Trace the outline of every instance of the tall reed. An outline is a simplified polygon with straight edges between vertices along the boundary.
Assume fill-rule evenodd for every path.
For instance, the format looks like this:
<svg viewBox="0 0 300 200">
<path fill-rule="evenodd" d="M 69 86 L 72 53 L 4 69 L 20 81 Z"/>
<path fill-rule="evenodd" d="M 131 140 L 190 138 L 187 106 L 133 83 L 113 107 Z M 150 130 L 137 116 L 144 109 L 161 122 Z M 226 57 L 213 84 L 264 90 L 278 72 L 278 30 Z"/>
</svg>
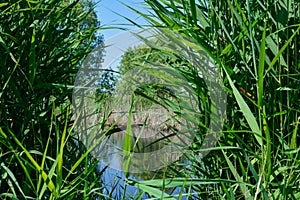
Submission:
<svg viewBox="0 0 300 200">
<path fill-rule="evenodd" d="M 230 1 L 172 0 L 168 1 L 156 0 L 144 0 L 149 7 L 149 13 L 145 14 L 135 10 L 155 27 L 159 29 L 166 38 L 166 45 L 155 46 L 151 40 L 148 44 L 166 58 L 171 55 L 181 59 L 183 63 L 189 60 L 188 54 L 194 51 L 204 51 L 219 69 L 223 77 L 224 90 L 228 93 L 227 108 L 227 116 L 221 137 L 219 138 L 218 143 L 205 158 L 199 159 L 199 153 L 201 149 L 201 143 L 196 143 L 191 146 L 191 154 L 186 155 L 187 164 L 180 171 L 174 170 L 174 174 L 177 178 L 135 182 L 131 183 L 158 198 L 164 195 L 163 191 L 151 190 L 159 185 L 163 187 L 172 187 L 179 186 L 186 189 L 180 194 L 179 199 L 184 194 L 191 198 L 234 199 L 300 199 L 299 176 L 300 167 L 299 144 L 299 77 L 299 53 L 300 10 L 298 1 L 242 1 L 234 0 Z M 191 69 L 178 65 L 177 69 L 186 75 L 189 80 L 202 79 L 194 74 L 187 71 Z M 168 46 L 171 40 L 175 46 L 188 47 L 191 51 L 179 52 Z M 196 191 L 196 196 L 191 194 Z M 187 38 L 186 42 L 181 38 Z"/>
<path fill-rule="evenodd" d="M 94 47 L 102 44 L 102 38 L 97 36 L 96 32 L 99 26 L 94 10 L 94 4 L 90 1 L 10 1 L 0 3 L 0 52 L 1 56 L 0 63 L 0 144 L 0 177 L 0 199 L 84 199 L 95 198 L 101 194 L 100 175 L 96 168 L 98 162 L 88 156 L 89 151 L 85 149 L 76 136 L 72 119 L 71 98 L 74 77 L 80 64 L 85 57 Z"/>
</svg>

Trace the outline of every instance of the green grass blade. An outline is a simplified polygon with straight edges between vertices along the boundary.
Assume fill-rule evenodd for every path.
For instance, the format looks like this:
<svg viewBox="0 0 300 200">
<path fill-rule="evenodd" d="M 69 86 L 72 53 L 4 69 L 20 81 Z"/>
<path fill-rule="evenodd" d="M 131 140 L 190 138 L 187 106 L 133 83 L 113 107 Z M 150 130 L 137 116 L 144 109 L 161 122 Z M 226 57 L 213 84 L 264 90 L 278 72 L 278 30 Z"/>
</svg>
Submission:
<svg viewBox="0 0 300 200">
<path fill-rule="evenodd" d="M 290 144 L 290 148 L 292 149 L 296 149 L 297 147 L 297 136 L 299 123 L 299 119 L 297 119 L 297 121 L 295 123 L 295 128 L 294 128 Z"/>
<path fill-rule="evenodd" d="M 266 39 L 266 21 L 264 24 L 264 29 L 261 43 L 260 50 L 259 58 L 258 73 L 258 81 L 257 86 L 258 92 L 257 97 L 258 101 L 257 103 L 260 110 L 261 108 L 263 99 L 264 79 L 264 73 L 265 55 L 265 51 L 266 47 L 265 43 Z"/>
<path fill-rule="evenodd" d="M 55 174 L 56 176 L 55 171 L 57 168 L 58 160 L 59 156 L 58 155 L 55 161 L 54 161 L 48 174 L 48 179 L 50 179 L 50 181 Z M 48 186 L 47 182 L 44 182 L 43 186 L 40 193 L 39 194 L 40 199 L 42 199 L 42 197 Z"/>
<path fill-rule="evenodd" d="M 245 101 L 241 95 L 238 91 L 233 82 L 231 79 L 230 75 L 227 72 L 226 68 L 223 65 L 223 68 L 226 74 L 226 76 L 233 91 L 233 93 L 240 108 L 244 116 L 252 131 L 253 132 L 256 139 L 259 144 L 262 145 L 262 137 L 260 129 L 256 120 L 248 105 L 247 105 Z"/>
<path fill-rule="evenodd" d="M 24 199 L 25 198 L 26 198 L 24 193 L 17 180 L 12 171 L 7 167 L 6 167 L 4 163 L 1 163 L 1 166 L 4 170 L 9 176 L 13 182 L 13 184 L 15 184 L 22 195 Z M 12 185 L 11 187 L 13 187 Z"/>
<path fill-rule="evenodd" d="M 37 67 L 36 52 L 36 48 L 35 39 L 36 31 L 34 27 L 33 26 L 32 35 L 30 48 L 29 59 L 29 64 L 30 62 L 29 66 L 30 72 L 29 70 L 30 78 L 29 76 L 30 84 L 32 85 L 36 76 Z"/>
<path fill-rule="evenodd" d="M 132 94 L 132 98 L 131 105 L 129 113 L 128 120 L 126 128 L 126 134 L 124 142 L 123 151 L 123 170 L 126 176 L 129 175 L 129 167 L 131 159 L 130 160 L 131 154 L 131 145 L 132 125 L 132 119 L 133 115 L 132 114 L 134 102 L 134 94 Z"/>
<path fill-rule="evenodd" d="M 195 0 L 190 0 L 190 8 L 192 13 L 193 23 L 197 23 L 197 8 L 195 2 Z"/>
<path fill-rule="evenodd" d="M 207 185 L 214 184 L 222 182 L 225 183 L 236 183 L 238 182 L 234 180 L 224 179 L 211 179 L 191 178 L 167 178 L 165 179 L 159 179 L 149 180 L 139 181 L 139 184 L 148 185 L 148 186 L 164 188 L 172 188 L 184 186 L 188 186 Z M 244 184 L 247 185 L 247 183 Z M 135 182 L 130 182 L 133 183 Z"/>
<path fill-rule="evenodd" d="M 238 183 L 245 198 L 245 199 L 249 199 L 249 200 L 253 199 L 253 198 L 248 188 L 238 173 L 233 164 L 228 157 L 224 151 L 222 149 L 222 152 L 229 167 L 236 180 Z"/>
<path fill-rule="evenodd" d="M 47 151 L 49 146 L 50 138 L 51 140 L 50 136 L 51 134 L 49 134 L 45 150 L 43 154 L 42 163 L 41 162 L 41 167 L 42 171 L 44 168 L 45 162 L 47 155 Z M 39 176 L 39 179 L 37 185 L 37 191 L 38 193 L 41 185 L 42 177 L 43 176 Z M 42 192 L 42 190 L 40 195 L 42 196 L 45 190 Z M 50 176 L 49 173 L 48 175 Z M 49 132 L 51 133 L 51 131 Z"/>
<path fill-rule="evenodd" d="M 286 50 L 289 45 L 293 40 L 300 30 L 300 24 L 297 24 L 297 26 L 299 26 L 297 29 L 287 41 L 279 51 L 277 55 L 274 57 L 267 70 L 266 71 L 267 74 L 273 67 L 276 63 L 277 61 L 285 50 Z"/>
<path fill-rule="evenodd" d="M 129 181 L 129 183 L 133 185 L 139 189 L 140 189 L 145 192 L 146 192 L 150 195 L 152 195 L 160 199 L 171 198 L 172 198 L 171 196 L 164 192 L 158 189 L 151 186 L 146 185 L 142 183 L 134 182 Z"/>
<path fill-rule="evenodd" d="M 46 182 L 49 189 L 56 198 L 57 196 L 55 189 L 55 186 L 51 179 L 49 179 L 49 177 L 46 172 L 42 170 L 42 169 L 39 165 L 27 150 L 16 137 L 11 131 L 9 131 L 12 137 L 15 141 L 22 149 L 25 153 L 28 158 L 36 168 L 37 171 L 42 174 L 42 176 L 45 182 Z M 6 135 L 3 131 L 1 127 L 0 128 L 0 132 L 2 135 Z"/>
<path fill-rule="evenodd" d="M 62 178 L 63 174 L 62 170 L 63 166 L 63 153 L 66 140 L 67 130 L 67 121 L 66 119 L 63 132 L 61 138 L 60 145 L 60 149 L 58 158 L 57 175 L 57 183 L 56 181 L 57 187 L 57 192 L 59 195 L 62 184 Z M 68 111 L 66 114 L 66 118 L 68 118 Z"/>
</svg>

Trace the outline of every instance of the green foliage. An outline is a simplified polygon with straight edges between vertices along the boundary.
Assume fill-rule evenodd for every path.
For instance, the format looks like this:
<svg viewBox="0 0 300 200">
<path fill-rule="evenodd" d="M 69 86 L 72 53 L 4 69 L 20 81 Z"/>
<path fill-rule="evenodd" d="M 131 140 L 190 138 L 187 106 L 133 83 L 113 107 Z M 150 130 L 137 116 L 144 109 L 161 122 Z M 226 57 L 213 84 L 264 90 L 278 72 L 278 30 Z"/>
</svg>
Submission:
<svg viewBox="0 0 300 200">
<path fill-rule="evenodd" d="M 133 91 L 136 96 L 135 107 L 138 108 L 142 108 L 146 109 L 151 107 L 155 103 L 153 102 L 159 103 L 159 97 L 170 97 L 173 92 L 164 86 L 165 81 L 153 73 L 151 73 L 151 67 L 148 63 L 155 63 L 159 65 L 166 63 L 166 59 L 161 59 L 158 54 L 159 52 L 145 45 L 141 45 L 133 48 L 128 48 L 122 56 L 118 69 L 120 76 L 117 84 L 117 88 L 121 90 L 131 90 L 133 85 L 137 84 Z"/>
<path fill-rule="evenodd" d="M 85 162 L 77 163 L 77 168 L 72 168 L 84 152 L 84 147 L 76 140 L 70 106 L 74 77 L 78 70 L 79 65 L 95 46 L 102 45 L 102 37 L 96 33 L 99 26 L 94 10 L 94 4 L 90 1 L 10 1 L 0 4 L 0 53 L 1 57 L 0 64 L 0 130 L 1 134 L 0 141 L 1 179 L 0 183 L 1 193 L 1 198 L 24 199 L 30 198 L 47 199 L 61 198 L 65 199 L 84 198 L 95 195 L 92 190 L 99 187 L 99 176 L 96 172 L 96 162 L 86 156 Z"/>
<path fill-rule="evenodd" d="M 111 69 L 107 69 L 107 70 L 103 72 L 98 83 L 98 88 L 97 92 L 101 94 L 105 93 L 106 94 L 111 94 L 114 90 L 116 86 L 117 78 L 117 76 L 113 73 Z"/>
<path fill-rule="evenodd" d="M 201 152 L 201 147 L 196 143 L 193 147 L 191 155 L 186 155 L 186 160 L 191 162 L 179 172 L 174 170 L 174 174 L 186 178 L 182 180 L 182 184 L 191 177 L 195 178 L 220 180 L 213 183 L 196 185 L 191 186 L 200 198 L 227 199 L 296 199 L 300 197 L 299 178 L 299 119 L 299 77 L 300 63 L 299 59 L 300 11 L 298 1 L 241 1 L 237 0 L 223 1 L 215 1 L 173 0 L 169 1 L 157 0 L 145 0 L 151 10 L 150 14 L 138 13 L 144 17 L 155 27 L 159 28 L 163 36 L 159 36 L 163 45 L 158 46 L 148 41 L 149 46 L 160 52 L 161 57 L 184 55 L 180 58 L 183 62 L 187 60 L 197 61 L 196 51 L 204 51 L 214 62 L 224 76 L 224 89 L 230 94 L 227 103 L 227 120 L 218 147 L 212 148 L 212 152 L 200 160 L 197 155 Z M 179 65 L 177 69 L 185 75 L 189 81 L 194 80 L 195 85 L 198 86 L 197 78 L 192 70 Z M 158 191 L 152 191 L 148 184 L 143 190 L 157 197 Z M 176 47 L 181 48 L 181 52 Z"/>
<path fill-rule="evenodd" d="M 133 69 L 142 67 L 141 63 L 148 61 L 146 60 L 151 60 L 147 57 L 150 55 L 151 55 L 151 49 L 148 47 L 144 45 L 133 48 L 128 48 L 122 56 L 122 58 L 118 67 L 120 74 L 125 75 L 128 71 L 133 70 Z"/>
<path fill-rule="evenodd" d="M 145 0 L 151 10 L 149 14 L 139 13 L 161 32 L 156 41 L 145 40 L 147 45 L 128 50 L 123 57 L 119 68 L 122 78 L 116 86 L 135 80 L 145 83 L 134 90 L 134 96 L 129 95 L 131 102 L 138 103 L 142 102 L 139 98 L 144 98 L 147 105 L 158 104 L 175 113 L 178 118 L 184 116 L 181 112 L 192 110 L 195 102 L 199 113 L 196 117 L 185 115 L 186 120 L 197 129 L 196 139 L 189 148 L 190 151 L 181 158 L 182 162 L 176 162 L 168 166 L 168 171 L 155 180 L 139 181 L 127 180 L 127 184 L 133 185 L 141 190 L 140 196 L 145 193 L 157 198 L 219 199 L 300 199 L 299 181 L 300 177 L 299 132 L 299 92 L 300 6 L 298 0 L 256 1 L 229 0 L 225 1 L 205 0 Z M 80 65 L 89 66 L 91 70 L 98 68 L 102 61 L 102 37 L 96 33 L 99 26 L 91 1 L 8 1 L 0 4 L 0 152 L 0 198 L 15 199 L 70 199 L 111 198 L 102 196 L 102 186 L 99 182 L 101 173 L 96 171 L 97 162 L 88 155 L 94 146 L 86 150 L 76 136 L 70 105 L 74 79 Z M 215 116 L 209 116 L 217 103 L 213 101 L 204 80 L 207 74 L 198 75 L 210 58 L 223 76 L 221 85 L 228 94 L 225 125 L 217 145 L 210 148 L 211 153 L 202 158 L 201 146 L 210 122 L 214 122 Z M 102 93 L 115 87 L 115 78 L 107 71 L 97 83 L 101 85 L 99 102 L 109 106 L 112 96 Z M 181 86 L 196 98 L 182 109 L 173 90 L 163 86 L 173 82 L 175 88 Z M 128 119 L 124 151 L 131 151 L 131 119 Z M 168 191 L 180 186 L 180 193 L 174 196 Z M 134 106 L 141 106 L 130 104 L 130 117 L 133 117 Z M 180 80 L 184 79 L 190 86 L 185 88 Z M 123 91 L 132 84 L 123 84 Z M 100 50 L 92 52 L 100 44 Z M 129 168 L 129 160 L 123 166 Z M 83 61 L 89 53 L 89 58 Z"/>
</svg>

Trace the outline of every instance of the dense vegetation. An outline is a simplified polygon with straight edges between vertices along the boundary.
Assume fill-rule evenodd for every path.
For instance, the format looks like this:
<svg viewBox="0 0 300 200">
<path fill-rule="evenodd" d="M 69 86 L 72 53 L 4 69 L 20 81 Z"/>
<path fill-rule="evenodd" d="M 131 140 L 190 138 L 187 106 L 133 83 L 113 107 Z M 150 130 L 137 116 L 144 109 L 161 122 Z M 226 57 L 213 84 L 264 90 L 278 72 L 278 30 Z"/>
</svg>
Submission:
<svg viewBox="0 0 300 200">
<path fill-rule="evenodd" d="M 300 199 L 300 133 L 299 129 L 300 117 L 299 101 L 300 79 L 300 3 L 296 0 L 259 1 L 171 0 L 145 0 L 149 13 L 138 13 L 149 21 L 152 27 L 157 28 L 155 40 L 144 39 L 146 45 L 138 49 L 129 49 L 123 57 L 120 67 L 121 81 L 129 82 L 152 76 L 150 84 L 139 85 L 127 101 L 144 98 L 173 112 L 176 119 L 182 118 L 195 127 L 196 136 L 184 155 L 177 161 L 152 176 L 146 173 L 141 176 L 144 180 L 139 181 L 131 179 L 126 170 L 129 164 L 123 166 L 126 173 L 125 184 L 139 188 L 139 194 L 133 198 L 142 198 L 146 196 L 161 199 L 296 199 Z M 102 45 L 102 37 L 96 34 L 99 27 L 93 8 L 94 4 L 88 1 L 76 1 L 72 3 L 65 1 L 11 1 L 7 3 L 0 3 L 0 51 L 1 55 L 0 66 L 1 70 L 0 79 L 0 174 L 0 197 L 4 199 L 96 199 L 118 199 L 129 198 L 131 194 L 126 193 L 126 185 L 121 193 L 111 191 L 103 195 L 105 187 L 100 181 L 103 172 L 96 171 L 97 161 L 89 156 L 91 149 L 85 149 L 78 139 L 72 116 L 71 96 L 74 83 L 74 78 L 85 57 L 97 46 Z M 203 152 L 206 133 L 211 128 L 209 124 L 218 120 L 211 110 L 221 103 L 226 104 L 224 126 L 216 144 Z M 194 98 L 196 109 L 190 105 L 178 104 L 178 95 L 170 92 L 163 86 L 172 83 L 188 83 L 189 87 L 185 87 Z M 105 93 L 105 98 L 96 98 L 100 106 L 106 105 L 113 93 L 106 91 L 119 85 L 104 80 L 116 80 L 109 73 L 105 73 L 97 93 Z M 213 98 L 214 91 L 206 83 L 217 84 L 218 82 L 228 97 L 220 100 Z M 207 78 L 203 70 L 207 69 L 207 63 L 214 63 L 213 71 L 220 76 L 214 80 Z M 130 150 L 130 140 L 125 136 L 124 151 Z M 182 113 L 193 110 L 196 117 Z M 128 84 L 122 84 L 123 90 L 128 88 Z M 140 77 L 139 70 L 147 74 Z M 176 187 L 177 194 L 171 194 Z M 132 106 L 128 111 L 132 115 Z M 126 132 L 132 131 L 127 127 Z M 166 99 L 166 90 L 169 95 Z"/>
<path fill-rule="evenodd" d="M 154 27 L 158 27 L 164 36 L 161 40 L 167 45 L 149 45 L 160 51 L 160 55 L 165 56 L 173 55 L 183 60 L 195 60 L 199 54 L 193 52 L 204 51 L 213 61 L 223 75 L 224 88 L 228 93 L 226 122 L 217 146 L 213 151 L 201 160 L 197 158 L 201 146 L 194 148 L 192 156 L 186 158 L 191 161 L 187 169 L 176 173 L 177 177 L 185 177 L 181 179 L 170 179 L 170 185 L 180 183 L 194 189 L 200 198 L 249 199 L 298 199 L 300 194 L 299 179 L 299 80 L 300 63 L 299 58 L 299 32 L 300 28 L 299 23 L 300 15 L 299 2 L 295 1 L 197 1 L 190 0 L 178 1 L 146 1 L 151 9 L 150 15 L 139 13 L 149 20 Z M 193 71 L 197 64 L 193 63 L 195 65 L 187 69 L 173 64 L 193 80 L 199 79 L 195 73 L 188 73 L 188 70 Z M 152 185 L 152 181 L 142 183 Z M 167 180 L 161 180 L 162 185 Z"/>
<path fill-rule="evenodd" d="M 102 37 L 96 32 L 99 26 L 92 1 L 9 1 L 0 4 L 0 67 L 1 71 L 0 76 L 0 141 L 1 145 L 0 150 L 1 163 L 0 199 L 35 199 L 66 198 L 71 199 L 93 197 L 94 193 L 88 193 L 94 188 L 99 188 L 99 174 L 96 170 L 97 163 L 82 154 L 86 153 L 75 137 L 70 135 L 74 131 L 71 106 L 72 85 L 80 63 L 93 48 L 102 44 Z"/>
</svg>

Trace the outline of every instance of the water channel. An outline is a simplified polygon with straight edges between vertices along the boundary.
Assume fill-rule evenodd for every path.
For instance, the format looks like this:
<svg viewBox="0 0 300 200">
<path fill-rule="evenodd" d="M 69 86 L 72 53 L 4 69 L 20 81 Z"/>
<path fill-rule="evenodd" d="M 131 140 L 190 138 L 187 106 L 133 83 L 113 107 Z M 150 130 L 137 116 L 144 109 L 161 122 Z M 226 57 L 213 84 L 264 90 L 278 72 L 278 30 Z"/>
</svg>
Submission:
<svg viewBox="0 0 300 200">
<path fill-rule="evenodd" d="M 160 165 L 161 168 L 157 168 L 158 164 L 163 160 L 169 159 L 171 161 L 177 162 L 181 159 L 176 153 L 172 155 L 161 154 L 160 153 L 158 157 L 156 152 L 158 152 L 163 149 L 163 144 L 159 144 L 155 143 L 155 139 L 144 138 L 140 139 L 141 141 L 137 142 L 137 146 L 141 147 L 131 151 L 141 154 L 143 150 L 143 158 L 138 156 L 133 158 L 132 162 L 134 165 L 132 168 L 132 172 L 128 170 L 124 171 L 124 153 L 123 155 L 124 141 L 126 136 L 124 132 L 120 132 L 110 137 L 106 141 L 105 150 L 102 149 L 99 157 L 101 161 L 99 164 L 99 171 L 105 170 L 102 176 L 101 182 L 105 185 L 103 193 L 116 199 L 137 199 L 140 191 L 134 186 L 128 184 L 125 180 L 144 181 L 142 180 L 160 179 L 164 177 L 165 173 L 167 174 L 169 169 L 167 165 L 163 167 Z M 170 195 L 178 195 L 182 189 L 180 188 L 167 188 L 163 191 Z M 152 197 L 144 193 L 141 199 L 146 199 Z M 150 169 L 157 167 L 156 170 L 152 170 Z M 125 172 L 129 171 L 129 173 Z"/>
<path fill-rule="evenodd" d="M 128 134 L 128 122 L 129 114 L 124 115 L 120 113 L 116 113 L 110 116 L 106 121 L 104 130 L 105 136 L 97 134 L 94 137 L 86 138 L 89 145 L 93 145 L 95 141 L 99 142 L 92 154 L 100 160 L 98 168 L 100 171 L 104 170 L 101 181 L 104 185 L 104 189 L 103 193 L 115 199 L 136 199 L 141 192 L 134 186 L 128 184 L 125 180 L 141 181 L 155 179 L 162 179 L 172 174 L 167 167 L 174 162 L 182 162 L 181 157 L 185 146 L 188 146 L 191 139 L 188 131 L 179 126 L 180 122 L 174 119 L 170 120 L 160 109 L 153 112 L 146 114 L 142 112 L 137 113 L 133 113 L 130 129 L 130 134 Z M 165 188 L 164 192 L 170 195 L 175 195 L 185 191 L 181 188 Z M 141 199 L 151 198 L 145 192 Z M 126 140 L 131 145 L 126 146 Z M 99 134 L 99 129 L 95 131 Z"/>
</svg>

